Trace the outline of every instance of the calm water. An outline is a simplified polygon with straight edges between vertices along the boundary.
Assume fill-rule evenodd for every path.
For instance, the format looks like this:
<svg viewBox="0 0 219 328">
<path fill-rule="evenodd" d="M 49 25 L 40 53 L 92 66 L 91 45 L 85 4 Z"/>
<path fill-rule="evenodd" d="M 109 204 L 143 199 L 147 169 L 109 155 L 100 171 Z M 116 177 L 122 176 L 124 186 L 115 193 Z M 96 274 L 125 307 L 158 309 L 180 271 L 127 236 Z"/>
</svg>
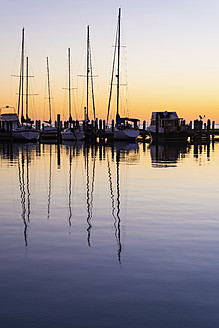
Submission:
<svg viewBox="0 0 219 328">
<path fill-rule="evenodd" d="M 54 145 L 24 144 L 0 145 L 0 203 L 0 327 L 54 327 L 90 327 L 94 328 L 117 327 L 164 327 L 185 328 L 219 327 L 219 174 L 219 143 L 209 146 L 158 146 L 117 144 L 113 147 L 86 147 L 82 144 Z"/>
</svg>

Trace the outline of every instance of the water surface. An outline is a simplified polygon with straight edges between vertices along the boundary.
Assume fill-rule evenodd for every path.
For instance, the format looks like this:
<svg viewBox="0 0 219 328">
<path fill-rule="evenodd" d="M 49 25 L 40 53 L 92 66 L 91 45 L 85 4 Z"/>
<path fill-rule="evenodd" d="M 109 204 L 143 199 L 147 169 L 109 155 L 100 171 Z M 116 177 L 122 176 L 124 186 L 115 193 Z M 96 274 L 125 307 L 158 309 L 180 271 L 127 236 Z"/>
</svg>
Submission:
<svg viewBox="0 0 219 328">
<path fill-rule="evenodd" d="M 219 287 L 219 226 L 218 211 L 219 179 L 218 175 L 219 159 L 219 144 L 197 146 L 189 145 L 163 145 L 159 146 L 116 143 L 114 147 L 106 146 L 89 146 L 68 143 L 64 145 L 48 144 L 0 144 L 0 195 L 1 199 L 0 224 L 0 321 L 1 327 L 102 327 L 180 327 L 219 327 L 218 301 Z"/>
</svg>

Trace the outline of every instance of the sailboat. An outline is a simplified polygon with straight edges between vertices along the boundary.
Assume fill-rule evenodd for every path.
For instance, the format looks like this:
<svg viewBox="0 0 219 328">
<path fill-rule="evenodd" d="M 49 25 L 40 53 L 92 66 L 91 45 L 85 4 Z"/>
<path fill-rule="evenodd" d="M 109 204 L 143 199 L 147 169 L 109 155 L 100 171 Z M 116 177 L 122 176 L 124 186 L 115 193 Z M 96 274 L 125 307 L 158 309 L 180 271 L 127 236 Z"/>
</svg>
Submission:
<svg viewBox="0 0 219 328">
<path fill-rule="evenodd" d="M 68 48 L 68 55 L 69 81 L 68 91 L 69 93 L 69 122 L 68 120 L 69 127 L 65 129 L 65 130 L 61 132 L 62 138 L 63 140 L 67 140 L 78 141 L 83 140 L 84 136 L 83 127 L 79 125 L 79 123 L 78 121 L 74 122 L 72 121 L 71 108 L 71 75 L 70 56 L 70 48 Z"/>
<path fill-rule="evenodd" d="M 109 119 L 110 107 L 111 103 L 112 91 L 114 76 L 115 67 L 116 59 L 116 54 L 117 56 L 117 72 L 115 76 L 116 76 L 117 80 L 117 95 L 116 116 L 116 123 L 114 128 L 108 129 L 109 132 L 113 132 L 114 138 L 116 140 L 134 140 L 138 137 L 139 133 L 139 129 L 137 125 L 138 119 L 136 119 L 125 117 L 120 117 L 119 111 L 120 97 L 120 56 L 121 40 L 120 36 L 121 32 L 121 8 L 119 8 L 119 10 L 117 28 L 115 46 L 113 62 L 112 74 L 111 78 L 110 93 L 108 106 L 107 123 Z"/>
<path fill-rule="evenodd" d="M 91 138 L 92 132 L 92 124 L 90 124 L 90 111 L 91 113 L 90 107 L 92 107 L 93 111 L 93 120 L 97 119 L 96 118 L 95 100 L 94 97 L 94 82 L 93 78 L 97 76 L 93 75 L 92 64 L 91 48 L 90 39 L 90 27 L 88 24 L 87 29 L 87 44 L 86 69 L 86 75 L 78 75 L 86 78 L 86 106 L 84 107 L 84 111 L 85 131 L 85 139 L 87 139 Z M 92 99 L 92 103 L 91 105 L 89 99 L 91 98 Z"/>
<path fill-rule="evenodd" d="M 35 123 L 29 118 L 28 114 L 29 98 L 29 88 L 28 81 L 29 73 L 28 56 L 26 59 L 26 118 L 24 118 L 24 27 L 22 30 L 22 44 L 21 59 L 20 76 L 19 89 L 18 110 L 18 115 L 19 117 L 20 107 L 21 104 L 21 123 L 18 127 L 14 128 L 12 132 L 13 138 L 14 140 L 27 141 L 35 141 L 39 139 L 39 131 L 34 128 L 32 124 Z"/>
<path fill-rule="evenodd" d="M 49 67 L 49 60 L 47 56 L 47 81 L 48 91 L 49 109 L 49 114 L 50 118 L 49 121 L 44 121 L 47 125 L 43 128 L 40 134 L 40 140 L 42 141 L 46 141 L 57 140 L 57 136 L 58 132 L 56 127 L 54 126 L 52 126 L 51 111 L 51 99 L 50 84 Z"/>
</svg>

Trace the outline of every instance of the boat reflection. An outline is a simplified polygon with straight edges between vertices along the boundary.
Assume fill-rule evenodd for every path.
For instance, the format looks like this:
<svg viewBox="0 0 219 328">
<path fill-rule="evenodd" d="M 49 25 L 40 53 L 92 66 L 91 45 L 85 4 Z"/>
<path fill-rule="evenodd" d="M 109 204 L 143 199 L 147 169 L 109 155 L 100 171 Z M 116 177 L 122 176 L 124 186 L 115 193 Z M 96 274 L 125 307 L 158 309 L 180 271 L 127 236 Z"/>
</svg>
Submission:
<svg viewBox="0 0 219 328">
<path fill-rule="evenodd" d="M 178 144 L 170 143 L 164 143 L 162 144 L 150 144 L 148 148 L 150 149 L 151 161 L 153 167 L 175 167 L 180 159 L 185 157 L 186 153 L 188 153 L 192 147 L 185 143 L 176 143 Z"/>
</svg>

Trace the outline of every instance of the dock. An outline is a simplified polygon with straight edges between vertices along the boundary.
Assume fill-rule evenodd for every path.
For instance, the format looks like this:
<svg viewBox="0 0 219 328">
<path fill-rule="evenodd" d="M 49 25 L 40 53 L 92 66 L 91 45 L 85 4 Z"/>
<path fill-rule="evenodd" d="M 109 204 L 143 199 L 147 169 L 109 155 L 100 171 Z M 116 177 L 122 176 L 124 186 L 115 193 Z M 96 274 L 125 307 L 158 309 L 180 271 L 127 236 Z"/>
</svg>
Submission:
<svg viewBox="0 0 219 328">
<path fill-rule="evenodd" d="M 90 122 L 84 120 L 81 124 L 83 124 L 84 137 L 85 143 L 114 143 L 114 130 L 115 124 L 113 119 L 109 128 L 104 120 L 99 120 L 97 119 Z M 210 118 L 207 123 L 203 124 L 202 120 L 194 120 L 193 125 L 191 121 L 186 127 L 188 134 L 188 141 L 191 143 L 207 143 L 219 136 L 219 129 L 215 128 L 215 124 L 214 120 L 211 124 Z M 0 122 L 0 141 L 13 141 L 12 130 L 12 122 Z M 143 121 L 143 123 L 139 129 L 139 136 L 137 139 L 138 141 L 147 142 L 151 142 L 152 138 L 146 126 L 146 121 Z M 63 129 L 68 127 L 69 122 L 65 122 L 63 123 L 60 119 L 60 114 L 57 114 L 57 120 L 55 121 L 55 125 L 57 129 L 57 142 L 61 142 L 61 132 Z M 41 127 L 41 120 L 36 120 L 35 126 L 38 131 L 41 131 L 45 128 L 43 123 Z M 79 125 L 79 121 L 72 121 L 71 123 L 73 127 Z M 174 139 L 171 141 L 179 141 Z M 156 139 L 159 141 L 159 138 Z"/>
</svg>

